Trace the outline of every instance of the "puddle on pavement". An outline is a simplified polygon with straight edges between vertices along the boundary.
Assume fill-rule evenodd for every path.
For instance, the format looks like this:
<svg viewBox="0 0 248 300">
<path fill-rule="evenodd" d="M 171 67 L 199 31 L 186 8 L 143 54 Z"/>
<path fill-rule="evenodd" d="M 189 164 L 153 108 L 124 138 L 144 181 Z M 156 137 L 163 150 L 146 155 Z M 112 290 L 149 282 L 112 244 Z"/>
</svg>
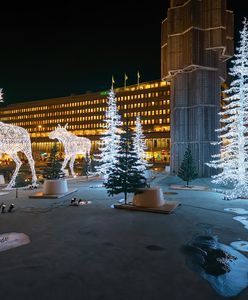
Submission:
<svg viewBox="0 0 248 300">
<path fill-rule="evenodd" d="M 223 210 L 227 211 L 242 215 L 243 214 L 247 214 L 248 216 L 248 210 L 241 208 L 226 208 Z"/>
<path fill-rule="evenodd" d="M 192 241 L 181 248 L 186 257 L 186 263 L 190 269 L 198 273 L 203 278 L 208 281 L 214 290 L 220 295 L 224 297 L 229 297 L 236 296 L 248 287 L 248 259 L 238 251 L 229 246 L 218 242 L 218 238 L 209 231 L 202 234 L 198 234 L 192 238 Z"/>
</svg>

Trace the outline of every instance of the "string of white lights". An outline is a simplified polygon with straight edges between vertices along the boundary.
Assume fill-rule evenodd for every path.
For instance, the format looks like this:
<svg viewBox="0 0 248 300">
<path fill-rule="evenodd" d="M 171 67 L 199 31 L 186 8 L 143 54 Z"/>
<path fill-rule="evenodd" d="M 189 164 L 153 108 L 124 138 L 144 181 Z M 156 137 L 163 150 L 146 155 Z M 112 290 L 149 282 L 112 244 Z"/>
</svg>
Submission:
<svg viewBox="0 0 248 300">
<path fill-rule="evenodd" d="M 221 128 L 216 130 L 219 134 L 220 153 L 212 156 L 214 160 L 207 164 L 209 166 L 216 169 L 221 170 L 219 174 L 212 176 L 212 182 L 219 184 L 231 184 L 234 186 L 230 190 L 225 192 L 228 199 L 243 198 L 248 198 L 248 140 L 247 136 L 248 132 L 248 32 L 247 28 L 248 24 L 245 19 L 243 28 L 240 34 L 240 44 L 237 48 L 237 53 L 234 55 L 233 66 L 230 71 L 230 75 L 235 78 L 231 83 L 230 88 L 224 91 L 224 94 L 231 95 L 224 98 L 225 105 L 222 112 L 219 113 L 220 117 L 220 121 L 222 124 Z"/>
<path fill-rule="evenodd" d="M 147 162 L 146 158 L 146 154 L 145 150 L 147 149 L 145 142 L 145 136 L 143 133 L 142 125 L 141 123 L 140 116 L 137 116 L 136 119 L 136 123 L 134 135 L 134 149 L 138 156 L 138 166 L 137 168 L 141 171 L 145 171 L 150 164 Z"/>
<path fill-rule="evenodd" d="M 104 133 L 103 137 L 100 138 L 99 147 L 100 152 L 99 156 L 96 160 L 100 162 L 100 166 L 97 168 L 97 172 L 102 175 L 103 175 L 104 181 L 107 181 L 111 168 L 114 166 L 118 153 L 120 137 L 120 130 L 119 128 L 122 124 L 118 110 L 116 102 L 116 98 L 115 93 L 112 86 L 108 94 L 108 108 L 105 113 L 105 124 L 104 128 L 107 130 Z"/>
<path fill-rule="evenodd" d="M 32 186 L 37 186 L 37 180 L 34 161 L 32 155 L 32 151 L 30 138 L 29 134 L 27 130 L 21 127 L 13 125 L 0 122 L 0 154 L 6 153 L 9 157 L 13 159 L 16 165 L 16 167 L 10 181 L 5 189 L 9 189 L 14 188 L 17 175 L 22 164 L 21 160 L 18 156 L 18 152 L 23 152 L 27 158 L 29 165 L 31 169 L 32 177 Z"/>
<path fill-rule="evenodd" d="M 91 142 L 90 139 L 83 137 L 79 137 L 68 131 L 67 130 L 68 124 L 66 124 L 63 128 L 59 123 L 58 126 L 51 133 L 50 131 L 49 138 L 52 139 L 56 139 L 63 144 L 64 148 L 65 156 L 62 166 L 61 171 L 65 172 L 64 171 L 68 162 L 69 162 L 69 165 L 71 173 L 73 177 L 77 177 L 74 171 L 74 164 L 76 157 L 77 154 L 81 154 L 85 156 L 86 156 L 87 153 L 90 157 L 91 146 Z"/>
</svg>

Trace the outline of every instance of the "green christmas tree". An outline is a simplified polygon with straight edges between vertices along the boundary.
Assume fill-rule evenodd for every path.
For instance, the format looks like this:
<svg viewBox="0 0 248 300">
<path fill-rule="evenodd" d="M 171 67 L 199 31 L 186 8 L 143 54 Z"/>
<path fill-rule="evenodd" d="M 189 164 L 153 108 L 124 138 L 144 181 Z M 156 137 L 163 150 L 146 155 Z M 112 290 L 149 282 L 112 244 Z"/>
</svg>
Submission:
<svg viewBox="0 0 248 300">
<path fill-rule="evenodd" d="M 85 156 L 83 159 L 81 172 L 81 176 L 86 176 L 88 180 L 88 177 L 90 173 L 90 164 L 91 160 L 89 155 L 87 152 Z"/>
<path fill-rule="evenodd" d="M 58 179 L 63 178 L 65 177 L 65 173 L 62 171 L 61 170 L 62 165 L 58 158 L 58 148 L 57 143 L 54 143 L 54 145 L 51 150 L 51 153 L 46 166 L 43 172 L 43 177 L 46 179 Z"/>
<path fill-rule="evenodd" d="M 193 160 L 190 148 L 188 147 L 185 152 L 184 157 L 184 158 L 178 171 L 178 177 L 187 182 L 187 187 L 189 186 L 189 182 L 195 179 L 198 175 L 196 171 L 196 169 L 193 163 Z"/>
<path fill-rule="evenodd" d="M 25 165 L 22 165 L 22 166 L 18 173 L 15 181 L 15 185 L 12 187 L 16 188 L 23 187 L 27 186 L 31 184 L 31 177 L 30 179 L 27 175 L 29 174 L 30 170 L 29 166 Z"/>
<path fill-rule="evenodd" d="M 146 178 L 145 178 L 142 170 L 139 169 L 140 165 L 138 156 L 134 149 L 133 138 L 133 132 L 128 128 L 125 132 L 121 134 L 120 141 L 120 150 L 118 151 L 117 160 L 111 169 L 109 175 L 108 180 L 103 184 L 107 189 L 108 194 L 112 196 L 115 194 L 124 193 L 125 205 L 127 202 L 127 194 L 136 192 L 138 188 L 143 188 L 148 186 Z"/>
</svg>

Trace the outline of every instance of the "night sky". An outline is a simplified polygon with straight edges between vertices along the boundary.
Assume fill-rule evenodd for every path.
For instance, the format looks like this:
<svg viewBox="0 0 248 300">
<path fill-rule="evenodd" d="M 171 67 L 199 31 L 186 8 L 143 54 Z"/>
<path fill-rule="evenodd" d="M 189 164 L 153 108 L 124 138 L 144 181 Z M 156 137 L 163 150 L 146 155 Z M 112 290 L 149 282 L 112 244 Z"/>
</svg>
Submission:
<svg viewBox="0 0 248 300">
<path fill-rule="evenodd" d="M 162 21 L 166 16 L 169 1 L 163 0 L 158 0 L 146 3 L 142 1 L 126 0 L 115 5 L 108 1 L 103 2 L 89 1 L 86 7 L 81 7 L 71 4 L 61 5 L 57 7 L 41 6 L 36 5 L 25 7 L 22 2 L 20 6 L 14 5 L 10 8 L 1 8 L 1 14 L 0 23 L 1 27 L 0 70 L 0 85 L 4 92 L 5 105 L 20 102 L 66 96 L 71 94 L 75 94 L 105 90 L 110 88 L 112 73 L 115 77 L 116 87 L 123 86 L 124 72 L 128 75 L 127 85 L 136 83 L 137 70 L 140 70 L 140 82 L 160 79 L 160 30 Z M 228 8 L 234 11 L 235 15 L 236 32 L 235 41 L 244 16 L 248 17 L 248 5 L 247 1 L 228 0 Z"/>
</svg>

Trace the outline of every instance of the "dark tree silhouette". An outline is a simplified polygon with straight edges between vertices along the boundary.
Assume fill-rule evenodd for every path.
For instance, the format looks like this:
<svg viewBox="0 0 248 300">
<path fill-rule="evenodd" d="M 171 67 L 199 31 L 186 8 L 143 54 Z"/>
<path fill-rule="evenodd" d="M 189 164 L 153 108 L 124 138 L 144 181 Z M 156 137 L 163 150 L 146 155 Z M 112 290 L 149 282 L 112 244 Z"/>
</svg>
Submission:
<svg viewBox="0 0 248 300">
<path fill-rule="evenodd" d="M 65 176 L 65 174 L 62 170 L 61 172 L 62 163 L 59 161 L 58 156 L 58 150 L 57 143 L 54 143 L 54 146 L 52 147 L 50 157 L 48 158 L 47 165 L 43 171 L 43 177 L 46 179 L 57 179 L 64 178 Z"/>
<path fill-rule="evenodd" d="M 87 178 L 87 180 L 90 173 L 90 164 L 91 160 L 89 155 L 87 152 L 84 158 L 83 156 L 82 167 L 81 172 L 81 176 L 86 176 Z"/>
<path fill-rule="evenodd" d="M 189 182 L 195 179 L 198 175 L 196 171 L 196 169 L 194 165 L 192 156 L 190 148 L 188 147 L 184 155 L 184 158 L 178 171 L 178 177 L 179 177 L 187 183 L 187 187 L 189 186 Z"/>
</svg>

